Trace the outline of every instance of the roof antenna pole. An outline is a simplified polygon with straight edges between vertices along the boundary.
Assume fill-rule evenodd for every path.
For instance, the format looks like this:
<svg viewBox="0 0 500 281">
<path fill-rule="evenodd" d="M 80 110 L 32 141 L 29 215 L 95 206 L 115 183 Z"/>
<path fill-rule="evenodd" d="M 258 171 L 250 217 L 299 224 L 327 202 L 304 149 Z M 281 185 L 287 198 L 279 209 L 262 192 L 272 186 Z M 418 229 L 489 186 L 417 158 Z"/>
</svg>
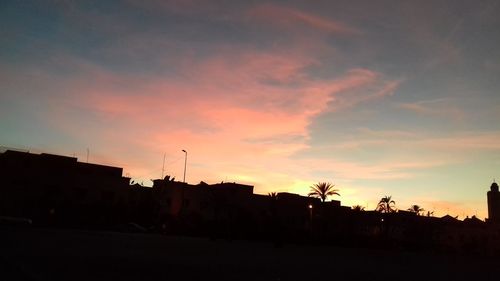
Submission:
<svg viewBox="0 0 500 281">
<path fill-rule="evenodd" d="M 165 163 L 166 153 L 164 153 L 163 162 L 162 166 L 162 170 L 161 179 L 164 179 L 164 167 Z"/>
<path fill-rule="evenodd" d="M 87 152 L 86 161 L 88 164 L 89 160 L 89 148 L 87 148 Z"/>
</svg>

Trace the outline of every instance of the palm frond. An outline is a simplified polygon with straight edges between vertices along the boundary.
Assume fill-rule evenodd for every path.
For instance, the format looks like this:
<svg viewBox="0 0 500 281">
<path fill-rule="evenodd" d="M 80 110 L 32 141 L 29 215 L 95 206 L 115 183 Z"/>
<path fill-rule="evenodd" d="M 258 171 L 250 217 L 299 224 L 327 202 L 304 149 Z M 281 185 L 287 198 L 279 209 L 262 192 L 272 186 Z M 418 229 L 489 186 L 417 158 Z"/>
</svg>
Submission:
<svg viewBox="0 0 500 281">
<path fill-rule="evenodd" d="M 319 182 L 310 187 L 310 193 L 307 195 L 320 198 L 324 202 L 328 196 L 334 195 L 338 195 L 340 196 L 337 189 L 333 189 L 335 185 L 327 182 Z"/>
</svg>

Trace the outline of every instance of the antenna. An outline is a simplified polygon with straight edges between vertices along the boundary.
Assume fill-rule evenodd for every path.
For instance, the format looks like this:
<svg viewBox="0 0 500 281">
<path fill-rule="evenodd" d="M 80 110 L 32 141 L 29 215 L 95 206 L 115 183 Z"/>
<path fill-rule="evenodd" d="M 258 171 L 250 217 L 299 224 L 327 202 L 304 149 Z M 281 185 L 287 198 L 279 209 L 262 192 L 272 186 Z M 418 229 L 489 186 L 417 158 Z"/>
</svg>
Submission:
<svg viewBox="0 0 500 281">
<path fill-rule="evenodd" d="M 88 164 L 89 160 L 89 155 L 90 151 L 89 153 L 89 148 L 87 148 L 87 154 L 86 161 Z"/>
<path fill-rule="evenodd" d="M 164 169 L 165 163 L 166 153 L 164 153 L 163 162 L 162 166 L 162 170 L 161 179 L 165 178 L 164 177 Z"/>
</svg>

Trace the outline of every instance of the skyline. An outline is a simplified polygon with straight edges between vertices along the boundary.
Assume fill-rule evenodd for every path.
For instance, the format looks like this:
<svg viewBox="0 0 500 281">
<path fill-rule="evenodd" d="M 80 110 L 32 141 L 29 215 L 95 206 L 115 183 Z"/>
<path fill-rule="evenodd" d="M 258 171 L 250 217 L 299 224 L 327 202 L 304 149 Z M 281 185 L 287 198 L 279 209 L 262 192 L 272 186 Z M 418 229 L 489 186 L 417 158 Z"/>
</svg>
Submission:
<svg viewBox="0 0 500 281">
<path fill-rule="evenodd" d="M 186 180 L 190 183 L 232 181 L 255 185 L 255 193 L 284 192 L 307 194 L 312 184 L 324 181 L 335 183 L 343 204 L 364 206 L 373 210 L 381 197 L 390 194 L 403 211 L 415 203 L 439 214 L 486 217 L 486 194 L 493 179 L 500 176 L 500 101 L 498 76 L 500 72 L 499 4 L 495 2 L 446 1 L 422 4 L 417 1 L 319 1 L 312 5 L 306 1 L 153 1 L 124 1 L 119 4 L 67 1 L 3 2 L 0 6 L 0 145 L 30 149 L 56 154 L 75 155 L 84 162 L 87 148 L 91 151 L 89 162 L 118 166 L 135 181 L 145 183 L 161 175 L 163 158 L 166 154 L 165 173 L 182 180 L 184 165 L 184 148 L 188 153 Z"/>
</svg>

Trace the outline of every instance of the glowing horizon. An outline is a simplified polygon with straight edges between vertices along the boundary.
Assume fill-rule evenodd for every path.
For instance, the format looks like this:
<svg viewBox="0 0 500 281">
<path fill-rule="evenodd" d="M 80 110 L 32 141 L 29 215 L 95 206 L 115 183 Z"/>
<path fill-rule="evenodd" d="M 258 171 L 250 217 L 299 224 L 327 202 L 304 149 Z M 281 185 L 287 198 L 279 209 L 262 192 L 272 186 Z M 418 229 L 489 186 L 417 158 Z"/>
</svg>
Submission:
<svg viewBox="0 0 500 281">
<path fill-rule="evenodd" d="M 494 178 L 500 178 L 500 81 L 500 56 L 498 35 L 500 5 L 494 1 L 476 3 L 449 1 L 444 5 L 414 1 L 390 1 L 383 4 L 370 1 L 320 1 L 314 5 L 306 1 L 186 1 L 126 0 L 113 5 L 96 1 L 4 2 L 0 10 L 2 31 L 0 58 L 0 145 L 86 158 L 86 148 L 90 149 L 90 162 L 121 167 L 135 181 L 150 185 L 149 180 L 161 177 L 163 155 L 166 155 L 165 173 L 182 180 L 184 165 L 184 149 L 189 152 L 186 178 L 189 183 L 231 181 L 254 185 L 256 194 L 285 191 L 306 195 L 311 185 L 321 181 L 333 182 L 340 191 L 343 205 L 362 205 L 372 210 L 381 197 L 391 194 L 402 211 L 416 203 L 438 215 L 450 215 L 487 217 L 486 194 Z"/>
</svg>

